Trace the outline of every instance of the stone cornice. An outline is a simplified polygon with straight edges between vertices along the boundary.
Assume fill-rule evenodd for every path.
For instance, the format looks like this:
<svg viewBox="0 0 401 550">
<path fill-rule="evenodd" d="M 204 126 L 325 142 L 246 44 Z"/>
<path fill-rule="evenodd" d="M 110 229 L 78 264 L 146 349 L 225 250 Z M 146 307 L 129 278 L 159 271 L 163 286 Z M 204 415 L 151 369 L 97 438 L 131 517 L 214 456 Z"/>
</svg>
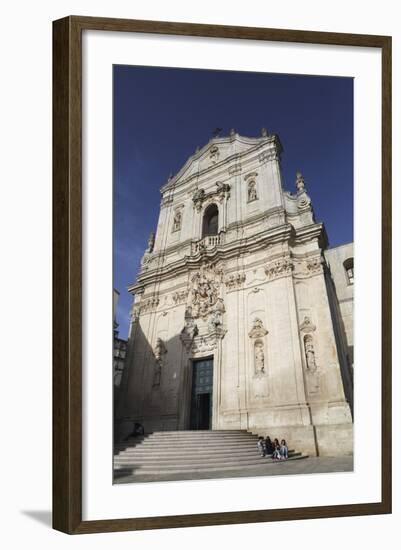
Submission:
<svg viewBox="0 0 401 550">
<path fill-rule="evenodd" d="M 274 207 L 272 209 L 259 213 L 248 218 L 241 222 L 233 222 L 228 225 L 226 234 L 233 230 L 243 229 L 254 224 L 277 214 L 281 214 L 285 215 L 285 210 L 280 207 Z M 169 255 L 190 246 L 194 241 L 191 239 L 187 239 L 166 247 L 163 251 L 156 251 L 152 253 L 152 263 L 156 263 L 159 258 L 165 258 Z"/>
<path fill-rule="evenodd" d="M 328 246 L 328 240 L 326 231 L 323 223 L 319 222 L 300 227 L 295 230 L 294 234 L 293 245 L 301 244 L 308 241 L 312 239 L 318 239 L 319 244 L 323 250 Z"/>
<path fill-rule="evenodd" d="M 266 230 L 255 235 L 228 243 L 220 245 L 209 252 L 201 253 L 191 256 L 187 256 L 164 266 L 149 270 L 139 275 L 136 282 L 128 287 L 129 293 L 135 293 L 144 286 L 151 284 L 157 281 L 160 282 L 171 277 L 172 275 L 176 276 L 187 273 L 189 268 L 197 268 L 206 260 L 215 262 L 219 260 L 224 261 L 237 257 L 246 251 L 250 253 L 258 250 L 262 250 L 269 245 L 289 241 L 293 232 L 293 227 L 287 224 L 282 226 Z"/>
</svg>

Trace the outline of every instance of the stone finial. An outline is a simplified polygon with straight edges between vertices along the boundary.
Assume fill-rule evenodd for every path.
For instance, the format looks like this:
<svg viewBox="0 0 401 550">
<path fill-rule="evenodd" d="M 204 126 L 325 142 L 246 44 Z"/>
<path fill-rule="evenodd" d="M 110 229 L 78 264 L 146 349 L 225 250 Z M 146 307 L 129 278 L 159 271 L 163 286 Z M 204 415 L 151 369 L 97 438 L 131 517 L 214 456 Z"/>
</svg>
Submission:
<svg viewBox="0 0 401 550">
<path fill-rule="evenodd" d="M 299 171 L 297 171 L 296 176 L 296 183 L 295 181 L 296 188 L 298 192 L 303 191 L 305 187 L 305 183 L 304 178 L 301 172 Z"/>
<path fill-rule="evenodd" d="M 233 128 L 231 128 L 230 131 L 230 136 L 233 137 L 235 136 L 236 132 L 237 131 Z"/>
<path fill-rule="evenodd" d="M 197 145 L 195 151 L 196 153 L 200 151 L 200 147 L 201 146 Z"/>
<path fill-rule="evenodd" d="M 268 132 L 266 128 L 264 126 L 261 130 L 261 136 L 264 137 L 268 137 Z"/>
<path fill-rule="evenodd" d="M 173 174 L 171 171 L 168 177 L 168 181 L 169 181 L 173 178 Z"/>
</svg>

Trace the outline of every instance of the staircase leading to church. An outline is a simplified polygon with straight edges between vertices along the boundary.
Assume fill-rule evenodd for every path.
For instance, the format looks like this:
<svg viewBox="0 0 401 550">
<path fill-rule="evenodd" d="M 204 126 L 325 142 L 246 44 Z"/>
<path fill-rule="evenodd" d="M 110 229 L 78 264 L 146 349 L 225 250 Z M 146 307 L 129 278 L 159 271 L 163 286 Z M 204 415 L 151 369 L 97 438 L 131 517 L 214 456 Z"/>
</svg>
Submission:
<svg viewBox="0 0 401 550">
<path fill-rule="evenodd" d="M 133 437 L 115 446 L 114 463 L 115 476 L 120 478 L 124 476 L 164 476 L 180 474 L 192 474 L 228 472 L 238 470 L 251 472 L 260 469 L 272 467 L 281 461 L 273 461 L 271 457 L 261 457 L 257 447 L 258 436 L 244 430 L 198 430 L 196 431 L 171 431 L 155 432 L 145 436 Z M 301 453 L 290 450 L 288 460 L 296 460 L 307 457 Z"/>
</svg>

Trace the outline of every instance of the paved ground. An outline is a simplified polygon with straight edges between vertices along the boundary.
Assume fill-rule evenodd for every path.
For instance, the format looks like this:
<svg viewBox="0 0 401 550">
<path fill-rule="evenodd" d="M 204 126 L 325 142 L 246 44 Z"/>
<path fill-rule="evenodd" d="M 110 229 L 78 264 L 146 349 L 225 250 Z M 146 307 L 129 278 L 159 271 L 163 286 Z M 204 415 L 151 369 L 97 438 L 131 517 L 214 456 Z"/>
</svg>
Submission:
<svg viewBox="0 0 401 550">
<path fill-rule="evenodd" d="M 342 472 L 346 472 L 353 471 L 353 456 L 346 457 L 309 457 L 304 459 L 285 462 L 287 461 L 266 464 L 265 468 L 257 467 L 251 469 L 225 472 L 209 472 L 186 474 L 152 475 L 143 475 L 139 476 L 131 475 L 122 475 L 116 470 L 114 483 L 136 483 L 158 481 L 171 481 L 195 479 L 210 479 L 280 475 L 291 475 Z"/>
</svg>

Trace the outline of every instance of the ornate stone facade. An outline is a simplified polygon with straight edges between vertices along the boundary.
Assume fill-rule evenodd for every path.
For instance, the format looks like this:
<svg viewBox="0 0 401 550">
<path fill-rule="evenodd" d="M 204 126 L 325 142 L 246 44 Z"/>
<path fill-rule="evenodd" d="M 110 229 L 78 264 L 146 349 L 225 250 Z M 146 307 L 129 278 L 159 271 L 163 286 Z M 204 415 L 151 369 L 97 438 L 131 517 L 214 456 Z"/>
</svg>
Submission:
<svg viewBox="0 0 401 550">
<path fill-rule="evenodd" d="M 310 454 L 330 455 L 352 453 L 352 377 L 334 284 L 325 257 L 327 241 L 323 224 L 316 222 L 305 178 L 298 171 L 293 192 L 283 191 L 280 164 L 281 145 L 278 137 L 263 130 L 260 138 L 240 137 L 234 130 L 228 137 L 216 137 L 190 157 L 180 171 L 161 188 L 162 200 L 156 233 L 149 241 L 136 282 L 128 290 L 135 296 L 119 418 L 142 423 L 146 431 L 190 429 L 194 405 L 193 366 L 197 360 L 209 360 L 213 366 L 211 410 L 213 429 L 241 429 L 284 437 L 294 447 Z"/>
</svg>

